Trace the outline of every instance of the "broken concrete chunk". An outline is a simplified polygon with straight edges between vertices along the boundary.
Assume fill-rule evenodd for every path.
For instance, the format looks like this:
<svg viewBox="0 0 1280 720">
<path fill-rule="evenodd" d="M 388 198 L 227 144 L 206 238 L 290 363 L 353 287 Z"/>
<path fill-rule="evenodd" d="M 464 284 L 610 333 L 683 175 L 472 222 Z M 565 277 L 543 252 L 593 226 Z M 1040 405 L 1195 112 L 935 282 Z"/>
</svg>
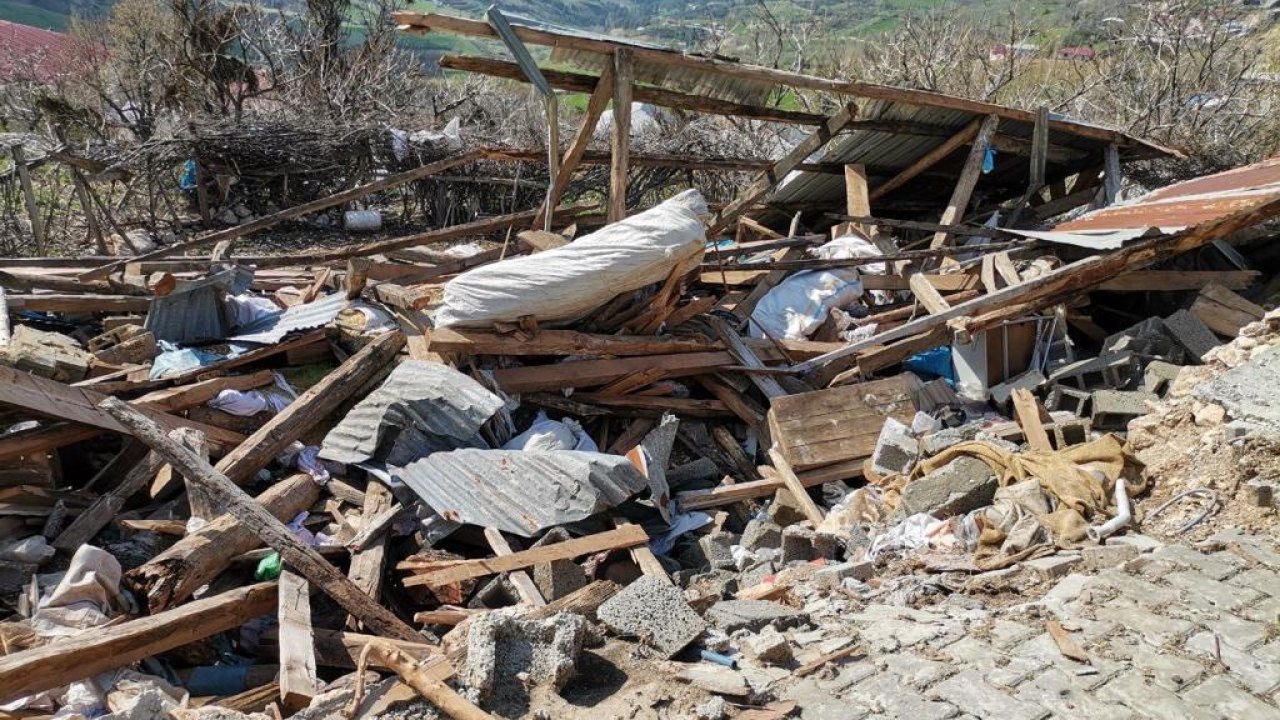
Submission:
<svg viewBox="0 0 1280 720">
<path fill-rule="evenodd" d="M 706 630 L 706 623 L 690 607 L 678 588 L 657 578 L 642 576 L 599 607 L 597 617 L 617 633 L 636 636 L 659 650 L 667 657 L 673 656 L 698 638 Z"/>
<path fill-rule="evenodd" d="M 529 620 L 501 612 L 491 612 L 477 616 L 471 621 L 467 642 L 466 684 L 483 698 L 499 698 L 526 693 L 523 678 L 533 685 L 549 685 L 558 691 L 575 675 L 588 623 L 583 617 L 570 613 L 561 613 L 544 620 Z"/>
<path fill-rule="evenodd" d="M 1099 390 L 1093 394 L 1091 401 L 1092 405 L 1092 424 L 1095 429 L 1104 430 L 1124 430 L 1131 419 L 1149 413 L 1148 404 L 1156 402 L 1159 398 L 1153 393 L 1135 391 Z"/>
<path fill-rule="evenodd" d="M 793 562 L 808 562 L 812 557 L 814 546 L 815 534 L 813 530 L 805 526 L 797 525 L 792 525 L 784 528 L 782 532 L 781 551 L 781 561 L 784 565 Z"/>
<path fill-rule="evenodd" d="M 1171 336 L 1191 355 L 1195 362 L 1199 363 L 1204 355 L 1221 343 L 1205 323 L 1188 310 L 1182 309 L 1165 318 L 1163 322 L 1164 326 Z"/>
<path fill-rule="evenodd" d="M 1010 400 L 1012 392 L 1017 389 L 1034 390 L 1045 384 L 1046 378 L 1039 370 L 1030 370 L 990 388 L 990 398 L 1001 407 Z"/>
<path fill-rule="evenodd" d="M 902 493 L 898 511 L 908 516 L 925 512 L 939 519 L 963 514 L 990 504 L 998 487 L 996 476 L 987 464 L 972 457 L 962 456 L 929 474 L 907 484 Z"/>
<path fill-rule="evenodd" d="M 1232 420 L 1241 420 L 1269 429 L 1273 434 L 1280 433 L 1280 398 L 1275 390 L 1280 386 L 1280 349 L 1272 348 L 1207 382 L 1199 384 L 1194 391 L 1199 398 L 1223 406 Z"/>
<path fill-rule="evenodd" d="M 92 356 L 69 337 L 57 333 L 38 330 L 25 325 L 18 325 L 13 328 L 10 340 L 0 353 L 0 361 L 16 369 L 28 372 L 38 376 L 66 383 L 78 382 L 84 379 L 88 371 Z"/>
<path fill-rule="evenodd" d="M 770 521 L 758 518 L 749 521 L 742 535 L 741 546 L 748 550 L 753 551 L 765 548 L 777 549 L 781 547 L 782 535 L 782 527 Z"/>
<path fill-rule="evenodd" d="M 932 456 L 960 443 L 974 440 L 982 430 L 981 424 L 975 422 L 952 428 L 945 428 L 925 436 L 920 443 L 925 454 Z"/>
<path fill-rule="evenodd" d="M 780 633 L 770 628 L 766 628 L 764 632 L 747 638 L 743 643 L 744 652 L 759 663 L 769 665 L 786 665 L 792 662 L 794 658 L 793 651 L 787 639 Z"/>
<path fill-rule="evenodd" d="M 705 613 L 705 618 L 713 627 L 727 634 L 731 634 L 739 630 L 758 632 L 770 625 L 777 629 L 785 629 L 797 626 L 807 620 L 807 615 L 790 607 L 772 601 L 756 600 L 726 600 L 715 604 Z"/>
<path fill-rule="evenodd" d="M 1163 396 L 1176 379 L 1183 366 L 1157 360 L 1150 363 L 1145 367 L 1143 389 L 1147 392 L 1155 393 Z"/>
<path fill-rule="evenodd" d="M 886 417 L 879 436 L 875 450 L 872 456 L 872 467 L 878 473 L 884 476 L 909 473 L 914 466 L 919 456 L 919 445 L 909 426 L 891 417 Z"/>
</svg>

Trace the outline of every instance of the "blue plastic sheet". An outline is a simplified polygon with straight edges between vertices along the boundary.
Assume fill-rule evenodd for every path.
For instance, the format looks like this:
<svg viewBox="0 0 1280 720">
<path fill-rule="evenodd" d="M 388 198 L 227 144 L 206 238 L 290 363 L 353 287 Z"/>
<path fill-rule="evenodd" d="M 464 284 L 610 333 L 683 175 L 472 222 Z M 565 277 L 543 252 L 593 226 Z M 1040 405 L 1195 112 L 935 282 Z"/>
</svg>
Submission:
<svg viewBox="0 0 1280 720">
<path fill-rule="evenodd" d="M 945 380 L 949 386 L 955 388 L 955 375 L 951 355 L 951 347 L 945 345 L 914 354 L 903 361 L 903 368 L 926 380 L 941 378 Z"/>
</svg>

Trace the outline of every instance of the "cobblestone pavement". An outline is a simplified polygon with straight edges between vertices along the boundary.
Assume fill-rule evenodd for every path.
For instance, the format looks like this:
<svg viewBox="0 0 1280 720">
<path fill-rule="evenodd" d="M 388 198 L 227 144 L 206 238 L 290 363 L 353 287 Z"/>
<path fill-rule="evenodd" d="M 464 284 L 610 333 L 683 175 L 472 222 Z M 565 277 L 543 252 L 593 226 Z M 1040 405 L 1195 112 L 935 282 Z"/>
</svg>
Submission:
<svg viewBox="0 0 1280 720">
<path fill-rule="evenodd" d="M 784 697 L 798 701 L 803 718 L 854 720 L 861 718 L 998 718 L 1002 720 L 1038 720 L 1044 718 L 1157 719 L 1280 718 L 1280 548 L 1269 540 L 1228 530 L 1196 548 L 1130 538 L 1089 553 L 1087 564 L 1070 559 L 1041 569 L 1061 575 L 1041 600 L 999 610 L 969 609 L 954 601 L 926 610 L 871 604 L 836 621 L 854 624 L 867 657 L 807 678 L 785 690 Z M 1092 661 L 1087 665 L 1066 659 L 1044 627 L 1051 618 L 1059 621 Z M 837 627 L 821 622 L 829 637 Z"/>
</svg>

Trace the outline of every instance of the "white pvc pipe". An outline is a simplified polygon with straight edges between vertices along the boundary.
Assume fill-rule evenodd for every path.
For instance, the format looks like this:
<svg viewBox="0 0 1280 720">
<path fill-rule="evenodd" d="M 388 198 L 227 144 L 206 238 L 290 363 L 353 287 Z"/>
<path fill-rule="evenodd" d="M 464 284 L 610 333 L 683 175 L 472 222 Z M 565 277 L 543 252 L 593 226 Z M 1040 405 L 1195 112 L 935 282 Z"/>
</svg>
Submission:
<svg viewBox="0 0 1280 720">
<path fill-rule="evenodd" d="M 1130 500 L 1128 496 L 1125 482 L 1123 478 L 1117 478 L 1115 482 L 1115 498 L 1117 509 L 1117 515 L 1103 524 L 1090 526 L 1087 530 L 1087 536 L 1095 542 L 1099 542 L 1132 523 L 1132 510 Z"/>
</svg>

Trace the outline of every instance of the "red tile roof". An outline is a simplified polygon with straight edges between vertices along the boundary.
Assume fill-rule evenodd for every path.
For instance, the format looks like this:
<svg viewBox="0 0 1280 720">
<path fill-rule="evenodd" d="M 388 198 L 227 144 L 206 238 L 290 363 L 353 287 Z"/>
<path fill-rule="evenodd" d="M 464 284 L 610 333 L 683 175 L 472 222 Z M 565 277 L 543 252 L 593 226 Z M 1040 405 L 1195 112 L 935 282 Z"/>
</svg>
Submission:
<svg viewBox="0 0 1280 720">
<path fill-rule="evenodd" d="M 0 80 L 36 80 L 47 82 L 66 71 L 72 42 L 70 36 L 58 32 L 0 20 L 0 46 L 6 50 L 0 54 Z"/>
</svg>

